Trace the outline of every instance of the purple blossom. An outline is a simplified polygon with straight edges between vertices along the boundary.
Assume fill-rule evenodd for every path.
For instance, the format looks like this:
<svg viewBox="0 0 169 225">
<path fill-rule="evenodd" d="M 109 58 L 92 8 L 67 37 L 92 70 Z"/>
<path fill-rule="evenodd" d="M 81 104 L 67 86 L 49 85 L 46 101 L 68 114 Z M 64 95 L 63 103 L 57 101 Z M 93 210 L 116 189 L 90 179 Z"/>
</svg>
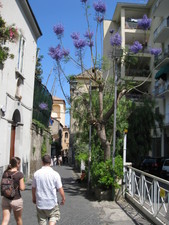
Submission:
<svg viewBox="0 0 169 225">
<path fill-rule="evenodd" d="M 148 15 L 144 15 L 142 19 L 138 20 L 138 26 L 143 29 L 146 30 L 148 30 L 150 28 L 151 24 L 151 21 L 153 21 L 146 16 Z"/>
<path fill-rule="evenodd" d="M 48 110 L 48 104 L 47 104 L 43 102 L 39 104 L 39 108 L 42 110 Z"/>
<path fill-rule="evenodd" d="M 81 0 L 82 3 L 86 3 L 88 1 L 86 0 Z"/>
<path fill-rule="evenodd" d="M 105 3 L 101 0 L 97 0 L 99 1 L 93 3 L 93 6 L 96 12 L 101 13 L 105 13 L 106 11 L 106 7 Z"/>
<path fill-rule="evenodd" d="M 111 35 L 112 33 L 113 35 L 114 31 L 112 28 L 109 32 L 110 32 Z"/>
<path fill-rule="evenodd" d="M 51 47 L 49 50 L 49 55 L 54 59 L 57 61 L 60 61 L 61 60 L 63 56 L 63 52 L 60 45 L 59 45 L 55 48 Z"/>
<path fill-rule="evenodd" d="M 152 48 L 151 50 L 150 48 L 150 53 L 153 55 L 158 56 L 162 51 L 162 49 L 161 48 L 157 49 L 158 48 Z"/>
<path fill-rule="evenodd" d="M 80 37 L 80 33 L 76 32 L 74 32 L 71 34 L 71 38 L 74 40 L 78 40 Z"/>
<path fill-rule="evenodd" d="M 85 31 L 87 32 L 84 34 L 84 38 L 85 37 L 90 40 L 91 39 L 92 39 L 94 33 L 89 31 Z"/>
<path fill-rule="evenodd" d="M 64 28 L 62 24 L 58 24 L 54 26 L 53 29 L 55 33 L 58 37 L 61 37 L 62 36 L 64 32 Z"/>
<path fill-rule="evenodd" d="M 75 38 L 74 43 L 75 48 L 80 49 L 84 48 L 86 45 L 86 40 L 82 39 L 78 38 L 80 39 L 76 39 Z"/>
<path fill-rule="evenodd" d="M 94 42 L 91 40 L 86 43 L 89 47 L 93 47 L 94 46 Z"/>
<path fill-rule="evenodd" d="M 64 49 L 62 51 L 63 56 L 66 57 L 70 54 L 70 51 L 67 49 L 68 50 Z"/>
<path fill-rule="evenodd" d="M 104 19 L 104 16 L 97 16 L 96 19 L 97 22 L 102 23 Z"/>
<path fill-rule="evenodd" d="M 141 50 L 142 50 L 143 47 L 142 44 L 141 44 L 137 41 L 135 41 L 131 47 L 130 45 L 130 51 L 131 51 L 135 54 L 136 54 Z"/>
<path fill-rule="evenodd" d="M 110 40 L 110 44 L 113 46 L 120 46 L 121 44 L 121 40 L 122 42 L 120 34 L 118 32 L 113 36 L 111 36 Z"/>
</svg>

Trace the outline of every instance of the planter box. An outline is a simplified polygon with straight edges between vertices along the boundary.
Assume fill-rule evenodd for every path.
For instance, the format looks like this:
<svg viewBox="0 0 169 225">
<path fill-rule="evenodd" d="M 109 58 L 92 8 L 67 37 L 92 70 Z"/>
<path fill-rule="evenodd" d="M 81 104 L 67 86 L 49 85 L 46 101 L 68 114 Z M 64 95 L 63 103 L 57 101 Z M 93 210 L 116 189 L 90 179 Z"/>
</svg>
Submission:
<svg viewBox="0 0 169 225">
<path fill-rule="evenodd" d="M 98 188 L 99 189 L 96 189 L 94 190 L 95 194 L 95 198 L 96 196 L 97 200 L 102 201 L 103 200 L 112 201 L 114 198 L 112 190 L 106 190 L 104 191 Z"/>
</svg>

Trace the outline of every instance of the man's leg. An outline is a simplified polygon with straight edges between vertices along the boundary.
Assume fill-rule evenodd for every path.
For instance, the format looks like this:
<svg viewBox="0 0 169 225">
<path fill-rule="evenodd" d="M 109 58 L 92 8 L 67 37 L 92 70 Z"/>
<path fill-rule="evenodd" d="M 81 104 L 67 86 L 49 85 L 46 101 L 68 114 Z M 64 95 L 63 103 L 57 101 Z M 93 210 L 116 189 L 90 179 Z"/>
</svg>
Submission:
<svg viewBox="0 0 169 225">
<path fill-rule="evenodd" d="M 60 212 L 59 207 L 57 204 L 53 209 L 49 210 L 49 215 L 48 213 L 49 219 L 49 225 L 56 225 L 57 221 L 59 221 L 60 217 Z"/>
<path fill-rule="evenodd" d="M 42 210 L 37 208 L 37 216 L 39 225 L 47 225 L 47 221 L 48 217 L 46 215 L 45 210 Z"/>
</svg>

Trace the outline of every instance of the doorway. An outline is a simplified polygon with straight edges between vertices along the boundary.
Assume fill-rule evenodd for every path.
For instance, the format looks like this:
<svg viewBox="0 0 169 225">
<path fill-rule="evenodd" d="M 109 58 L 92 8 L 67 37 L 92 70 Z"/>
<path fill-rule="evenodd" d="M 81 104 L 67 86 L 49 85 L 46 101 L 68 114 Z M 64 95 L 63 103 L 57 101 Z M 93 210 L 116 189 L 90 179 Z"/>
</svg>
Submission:
<svg viewBox="0 0 169 225">
<path fill-rule="evenodd" d="M 16 131 L 17 125 L 20 121 L 21 123 L 21 118 L 20 113 L 18 109 L 16 109 L 13 114 L 12 120 L 11 133 L 10 148 L 10 159 L 15 156 L 15 143 Z"/>
</svg>

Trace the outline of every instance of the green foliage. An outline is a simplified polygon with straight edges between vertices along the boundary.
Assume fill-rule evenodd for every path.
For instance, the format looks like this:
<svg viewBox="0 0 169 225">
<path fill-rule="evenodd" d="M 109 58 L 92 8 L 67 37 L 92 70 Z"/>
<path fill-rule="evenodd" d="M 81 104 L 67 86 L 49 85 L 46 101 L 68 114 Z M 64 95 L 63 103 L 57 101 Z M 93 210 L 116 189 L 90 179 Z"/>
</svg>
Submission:
<svg viewBox="0 0 169 225">
<path fill-rule="evenodd" d="M 46 130 L 47 129 L 46 126 L 37 120 L 33 119 L 32 121 L 38 128 L 42 130 Z"/>
<path fill-rule="evenodd" d="M 151 133 L 151 129 L 153 129 L 156 133 L 156 127 L 162 127 L 163 123 L 163 119 L 162 115 L 154 113 L 155 102 L 154 102 L 150 99 L 145 99 L 143 103 L 138 106 L 137 107 L 134 103 L 133 106 L 132 111 L 128 121 L 129 121 L 128 135 L 127 140 L 128 138 L 127 147 L 128 148 L 127 155 L 127 161 L 129 161 L 135 163 L 137 162 L 139 164 L 141 159 L 148 154 L 151 149 L 152 142 Z"/>
<path fill-rule="evenodd" d="M 5 46 L 6 41 L 12 42 L 16 42 L 18 39 L 19 35 L 17 29 L 16 29 L 14 24 L 10 26 L 6 26 L 6 23 L 0 15 L 0 63 L 3 64 L 4 64 L 5 61 L 9 58 L 13 59 L 14 57 L 14 55 L 9 53 L 10 49 L 9 48 Z"/>
<path fill-rule="evenodd" d="M 46 140 L 46 136 L 43 136 L 43 142 L 41 148 L 41 157 L 42 157 L 47 153 Z"/>
<path fill-rule="evenodd" d="M 52 97 L 52 96 L 44 85 L 37 79 L 35 79 L 34 93 L 33 110 L 33 120 L 34 118 L 37 122 L 38 121 L 46 127 L 50 126 L 49 125 L 49 121 L 51 113 L 52 107 L 52 102 L 53 104 Z M 45 103 L 47 107 L 44 109 L 39 106 L 42 104 Z"/>
<path fill-rule="evenodd" d="M 75 145 L 76 153 L 75 158 L 78 162 L 80 166 L 81 159 L 82 160 L 86 162 L 87 162 L 88 158 L 88 145 L 86 143 L 82 142 L 77 142 Z"/>
<path fill-rule="evenodd" d="M 112 188 L 113 187 L 117 188 L 118 186 L 118 184 L 117 183 L 120 178 L 122 178 L 123 174 L 123 167 L 122 160 L 121 156 L 117 156 L 115 159 L 115 166 L 113 170 L 112 161 L 110 160 L 108 160 L 104 162 L 103 161 L 99 163 L 96 162 L 92 163 L 91 173 L 92 175 L 92 183 L 94 187 L 100 188 L 103 190 L 107 190 Z"/>
<path fill-rule="evenodd" d="M 33 151 L 31 152 L 33 152 L 33 156 L 34 156 L 36 149 L 37 148 L 33 147 Z"/>
<path fill-rule="evenodd" d="M 79 154 L 75 156 L 75 159 L 80 163 L 82 159 L 84 162 L 87 162 L 88 158 L 88 154 L 84 152 L 80 152 Z"/>
<path fill-rule="evenodd" d="M 43 57 L 43 55 L 38 55 L 37 58 L 36 62 L 35 75 L 38 80 L 42 81 L 43 77 L 42 76 L 43 71 L 42 68 L 42 64 L 41 64 Z M 40 49 L 38 47 L 37 52 L 38 53 Z"/>
</svg>

